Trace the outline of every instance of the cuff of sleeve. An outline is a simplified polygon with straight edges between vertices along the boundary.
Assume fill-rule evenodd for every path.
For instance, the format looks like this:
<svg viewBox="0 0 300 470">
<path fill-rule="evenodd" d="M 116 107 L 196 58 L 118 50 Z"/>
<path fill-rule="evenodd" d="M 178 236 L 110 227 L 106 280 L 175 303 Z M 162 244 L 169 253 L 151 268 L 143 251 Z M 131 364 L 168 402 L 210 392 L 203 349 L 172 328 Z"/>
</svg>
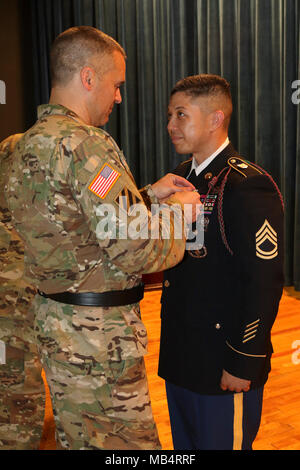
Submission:
<svg viewBox="0 0 300 470">
<path fill-rule="evenodd" d="M 154 192 L 151 185 L 149 184 L 140 190 L 140 192 L 147 207 L 150 208 L 151 204 L 159 204 L 159 201 Z"/>
<path fill-rule="evenodd" d="M 240 351 L 236 349 L 226 340 L 226 351 L 224 369 L 231 374 L 237 377 L 244 379 L 253 381 L 259 377 L 262 369 L 263 369 L 267 356 L 265 355 L 260 355 L 250 354 Z"/>
</svg>

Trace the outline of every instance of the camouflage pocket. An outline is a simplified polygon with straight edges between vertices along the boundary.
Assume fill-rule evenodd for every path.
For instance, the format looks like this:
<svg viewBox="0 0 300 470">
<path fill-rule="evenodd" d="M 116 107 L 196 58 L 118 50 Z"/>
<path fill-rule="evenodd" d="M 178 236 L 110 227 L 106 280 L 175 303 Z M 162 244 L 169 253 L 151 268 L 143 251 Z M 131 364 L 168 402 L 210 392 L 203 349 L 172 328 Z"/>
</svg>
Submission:
<svg viewBox="0 0 300 470">
<path fill-rule="evenodd" d="M 148 338 L 146 328 L 141 319 L 139 308 L 131 305 L 132 306 L 119 307 L 108 309 L 105 315 L 104 333 L 107 346 L 109 360 L 118 362 L 132 358 L 139 358 L 143 356 L 147 353 Z"/>
<path fill-rule="evenodd" d="M 87 307 L 77 307 L 60 303 L 38 296 L 34 306 L 36 315 L 35 322 L 35 331 L 41 354 L 50 356 L 60 361 L 78 364 L 84 364 L 85 360 L 93 360 L 97 362 L 105 362 L 107 359 L 107 349 L 103 329 L 103 321 L 99 309 Z"/>
<path fill-rule="evenodd" d="M 121 420 L 116 419 L 112 420 L 104 416 L 94 415 L 90 413 L 87 413 L 83 415 L 84 422 L 89 436 L 89 444 L 93 449 L 112 450 L 161 450 L 161 447 L 156 426 L 154 421 L 147 422 L 135 421 L 126 422 Z"/>
<path fill-rule="evenodd" d="M 99 406 L 99 412 L 92 411 L 83 413 L 82 415 L 89 437 L 89 444 L 96 448 L 111 450 L 116 449 L 148 450 L 161 448 L 155 423 L 153 417 L 146 373 L 143 357 L 137 359 L 133 358 L 123 361 L 118 364 L 109 361 L 108 365 L 109 369 L 106 373 L 108 384 L 108 388 L 99 388 L 95 389 L 95 398 Z"/>
<path fill-rule="evenodd" d="M 99 364 L 92 360 L 85 359 L 84 364 L 79 365 L 61 362 L 56 359 L 45 357 L 45 370 L 47 379 L 51 392 L 53 408 L 62 433 L 68 441 L 61 446 L 74 450 L 83 449 L 160 449 L 157 432 L 152 413 L 145 368 L 143 358 L 127 360 L 118 364 L 109 362 Z"/>
</svg>

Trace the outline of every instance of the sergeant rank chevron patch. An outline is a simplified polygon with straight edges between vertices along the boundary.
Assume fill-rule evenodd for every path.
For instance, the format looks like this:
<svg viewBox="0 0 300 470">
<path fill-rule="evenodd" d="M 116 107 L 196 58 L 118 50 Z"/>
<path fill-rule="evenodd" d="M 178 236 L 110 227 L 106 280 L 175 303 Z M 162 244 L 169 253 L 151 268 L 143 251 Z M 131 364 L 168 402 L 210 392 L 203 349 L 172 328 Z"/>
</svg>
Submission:
<svg viewBox="0 0 300 470">
<path fill-rule="evenodd" d="M 277 234 L 270 224 L 266 219 L 262 226 L 256 234 L 256 256 L 260 258 L 268 260 L 274 258 L 278 255 L 278 251 Z"/>
</svg>

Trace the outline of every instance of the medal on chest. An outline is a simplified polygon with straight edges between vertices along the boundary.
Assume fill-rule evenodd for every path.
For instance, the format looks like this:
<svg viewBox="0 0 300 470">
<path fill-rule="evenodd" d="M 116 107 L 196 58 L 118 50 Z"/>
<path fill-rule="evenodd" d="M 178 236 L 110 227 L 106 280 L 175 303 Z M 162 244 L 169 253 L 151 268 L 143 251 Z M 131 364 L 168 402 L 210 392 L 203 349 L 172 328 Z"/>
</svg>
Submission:
<svg viewBox="0 0 300 470">
<path fill-rule="evenodd" d="M 210 220 L 210 216 L 212 215 L 214 207 L 217 201 L 218 193 L 217 195 L 217 192 L 213 194 L 201 194 L 200 196 L 200 200 L 204 207 L 203 206 L 204 216 L 204 227 L 203 227 L 205 232 L 207 231 L 209 222 Z"/>
<path fill-rule="evenodd" d="M 208 184 L 208 189 L 206 193 L 202 193 L 201 189 L 200 199 L 203 206 L 204 215 L 203 219 L 202 228 L 204 232 L 208 232 L 208 226 L 215 206 L 218 205 L 219 194 L 221 189 L 221 201 L 223 198 L 223 181 L 219 185 L 218 183 L 220 176 L 223 175 L 227 168 L 223 168 L 218 176 L 214 176 L 209 171 L 204 177 Z M 192 250 L 188 251 L 189 255 L 195 258 L 205 258 L 207 255 L 207 248 L 204 244 L 201 249 L 197 250 Z M 227 178 L 227 173 L 225 176 L 225 183 Z"/>
<path fill-rule="evenodd" d="M 217 201 L 218 195 L 218 191 L 215 187 L 211 193 L 204 194 L 200 194 L 200 200 L 203 205 L 203 212 L 202 225 L 201 229 L 205 232 L 207 232 L 210 219 Z M 201 249 L 193 250 L 188 251 L 189 255 L 194 258 L 203 258 L 207 256 L 207 249 L 204 244 Z"/>
</svg>

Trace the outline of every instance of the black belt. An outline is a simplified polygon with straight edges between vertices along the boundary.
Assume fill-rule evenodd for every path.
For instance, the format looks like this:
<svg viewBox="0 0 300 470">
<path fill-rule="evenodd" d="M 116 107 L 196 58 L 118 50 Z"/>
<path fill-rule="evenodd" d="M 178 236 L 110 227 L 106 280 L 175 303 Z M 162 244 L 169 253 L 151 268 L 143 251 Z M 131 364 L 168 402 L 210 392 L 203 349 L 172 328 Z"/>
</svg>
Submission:
<svg viewBox="0 0 300 470">
<path fill-rule="evenodd" d="M 130 289 L 128 289 L 117 291 L 110 291 L 99 293 L 87 292 L 75 293 L 67 292 L 48 294 L 38 291 L 38 294 L 42 296 L 62 303 L 83 306 L 105 307 L 122 306 L 139 302 L 144 297 L 144 283 Z"/>
</svg>

